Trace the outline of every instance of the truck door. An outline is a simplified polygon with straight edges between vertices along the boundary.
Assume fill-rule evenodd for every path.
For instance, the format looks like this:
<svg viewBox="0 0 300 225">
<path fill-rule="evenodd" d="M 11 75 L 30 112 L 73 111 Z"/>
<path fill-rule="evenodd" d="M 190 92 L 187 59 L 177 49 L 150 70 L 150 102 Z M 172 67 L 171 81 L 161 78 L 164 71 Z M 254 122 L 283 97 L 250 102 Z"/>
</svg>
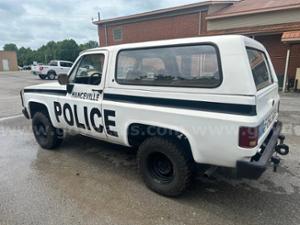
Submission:
<svg viewBox="0 0 300 225">
<path fill-rule="evenodd" d="M 66 96 L 58 97 L 58 100 L 55 104 L 54 108 L 57 121 L 60 125 L 61 128 L 67 128 L 76 131 L 76 133 L 80 133 L 100 139 L 106 139 L 106 135 L 104 131 L 104 127 L 102 111 L 103 92 L 105 80 L 107 59 L 108 53 L 105 51 L 94 53 L 87 53 L 81 56 L 81 57 L 73 68 L 69 75 L 69 83 L 67 86 L 67 92 Z"/>
<path fill-rule="evenodd" d="M 60 62 L 60 72 L 61 70 L 60 74 L 61 73 L 67 74 L 72 66 L 72 63 L 66 62 Z"/>
</svg>

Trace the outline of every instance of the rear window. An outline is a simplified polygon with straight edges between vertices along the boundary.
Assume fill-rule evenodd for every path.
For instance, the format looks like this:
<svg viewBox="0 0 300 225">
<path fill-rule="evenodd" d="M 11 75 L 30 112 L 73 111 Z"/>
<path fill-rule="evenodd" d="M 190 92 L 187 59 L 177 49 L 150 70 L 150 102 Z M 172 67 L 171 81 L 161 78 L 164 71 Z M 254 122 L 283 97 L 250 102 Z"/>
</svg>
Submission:
<svg viewBox="0 0 300 225">
<path fill-rule="evenodd" d="M 254 49 L 247 48 L 247 52 L 252 72 L 252 73 L 257 90 L 260 90 L 272 84 L 273 80 L 270 71 L 269 65 L 266 57 L 265 54 L 261 51 Z"/>
<path fill-rule="evenodd" d="M 58 66 L 58 62 L 56 61 L 49 61 L 51 62 L 47 65 L 52 66 Z"/>
<path fill-rule="evenodd" d="M 215 46 L 206 44 L 208 45 L 181 46 L 177 46 L 154 48 L 127 50 L 123 50 L 118 54 L 116 72 L 116 81 L 121 84 L 132 85 L 168 86 L 183 87 L 199 87 L 210 88 L 219 86 L 222 80 L 222 76 L 217 48 Z"/>
</svg>

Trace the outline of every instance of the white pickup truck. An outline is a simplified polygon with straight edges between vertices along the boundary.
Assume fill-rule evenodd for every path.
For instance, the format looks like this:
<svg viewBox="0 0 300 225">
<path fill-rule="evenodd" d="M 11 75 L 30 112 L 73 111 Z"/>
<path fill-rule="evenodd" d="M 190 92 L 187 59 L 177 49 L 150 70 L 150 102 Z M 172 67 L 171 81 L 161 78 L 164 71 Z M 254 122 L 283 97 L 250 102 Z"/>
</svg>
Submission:
<svg viewBox="0 0 300 225">
<path fill-rule="evenodd" d="M 48 65 L 39 65 L 35 66 L 32 68 L 32 72 L 34 75 L 38 75 L 40 78 L 44 80 L 45 79 L 53 80 L 60 74 L 64 74 L 68 73 L 71 68 L 73 64 L 74 63 L 69 61 L 55 60 L 51 60 Z"/>
<path fill-rule="evenodd" d="M 280 161 L 278 154 L 285 155 L 289 152 L 288 146 L 284 144 L 284 137 L 281 133 L 282 122 L 278 121 L 279 105 L 278 82 L 269 56 L 264 46 L 252 39 L 241 36 L 215 36 L 150 42 L 115 46 L 93 49 L 83 52 L 76 61 L 68 75 L 63 74 L 58 77 L 59 83 L 52 83 L 28 87 L 21 91 L 24 117 L 32 120 L 33 133 L 40 146 L 45 149 L 54 149 L 62 143 L 64 132 L 70 130 L 77 133 L 116 144 L 138 148 L 137 159 L 140 172 L 147 186 L 154 191 L 167 196 L 176 196 L 182 193 L 188 185 L 198 165 L 208 165 L 212 168 L 219 167 L 228 167 L 236 169 L 238 176 L 255 179 L 259 178 L 271 161 L 276 167 Z"/>
</svg>

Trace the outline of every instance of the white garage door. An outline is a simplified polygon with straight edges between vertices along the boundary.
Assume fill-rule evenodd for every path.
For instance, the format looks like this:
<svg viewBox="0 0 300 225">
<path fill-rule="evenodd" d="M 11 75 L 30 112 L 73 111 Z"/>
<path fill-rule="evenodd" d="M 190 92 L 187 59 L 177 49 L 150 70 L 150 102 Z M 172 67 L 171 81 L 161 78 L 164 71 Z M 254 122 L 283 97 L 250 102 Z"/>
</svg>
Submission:
<svg viewBox="0 0 300 225">
<path fill-rule="evenodd" d="M 9 61 L 7 59 L 3 59 L 2 62 L 3 67 L 3 71 L 9 71 Z"/>
</svg>

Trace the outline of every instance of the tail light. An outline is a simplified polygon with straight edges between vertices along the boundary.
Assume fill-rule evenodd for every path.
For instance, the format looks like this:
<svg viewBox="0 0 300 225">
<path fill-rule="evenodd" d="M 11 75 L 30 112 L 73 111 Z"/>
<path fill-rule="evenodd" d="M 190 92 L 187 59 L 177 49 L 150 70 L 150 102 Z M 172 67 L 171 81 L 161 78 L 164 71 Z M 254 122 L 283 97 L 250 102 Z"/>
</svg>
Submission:
<svg viewBox="0 0 300 225">
<path fill-rule="evenodd" d="M 239 132 L 239 146 L 243 148 L 252 148 L 256 147 L 258 143 L 259 131 L 258 127 L 252 128 L 254 127 L 240 127 Z"/>
</svg>

